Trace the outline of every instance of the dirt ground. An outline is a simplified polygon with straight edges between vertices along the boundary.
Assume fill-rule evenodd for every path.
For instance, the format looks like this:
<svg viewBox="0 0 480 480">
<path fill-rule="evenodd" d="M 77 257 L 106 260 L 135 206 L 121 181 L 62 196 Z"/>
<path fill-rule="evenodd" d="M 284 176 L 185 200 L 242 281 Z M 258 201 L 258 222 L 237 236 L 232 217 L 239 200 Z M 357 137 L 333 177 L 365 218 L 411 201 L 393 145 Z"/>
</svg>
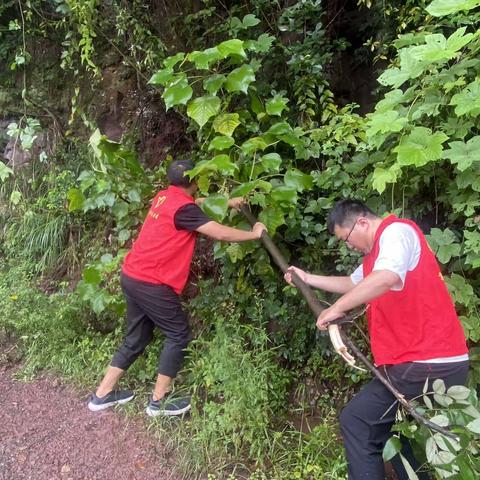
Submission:
<svg viewBox="0 0 480 480">
<path fill-rule="evenodd" d="M 0 367 L 0 480 L 174 480 L 180 480 L 180 476 L 173 471 L 172 453 L 146 432 L 146 423 L 141 420 L 133 420 L 114 410 L 92 413 L 86 407 L 87 398 L 81 398 L 73 389 L 50 377 L 42 377 L 28 384 L 11 379 L 15 370 L 10 367 Z"/>
</svg>

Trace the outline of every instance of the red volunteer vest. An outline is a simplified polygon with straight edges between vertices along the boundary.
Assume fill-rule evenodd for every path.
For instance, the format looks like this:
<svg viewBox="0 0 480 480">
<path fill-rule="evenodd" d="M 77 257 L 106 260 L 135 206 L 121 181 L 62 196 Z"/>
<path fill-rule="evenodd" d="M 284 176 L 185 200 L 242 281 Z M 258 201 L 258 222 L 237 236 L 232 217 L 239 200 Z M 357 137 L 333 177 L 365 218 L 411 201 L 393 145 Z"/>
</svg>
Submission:
<svg viewBox="0 0 480 480">
<path fill-rule="evenodd" d="M 414 222 L 391 215 L 382 221 L 375 235 L 374 244 L 370 253 L 364 257 L 363 264 L 364 277 L 371 273 L 379 253 L 379 239 L 386 227 L 395 222 L 405 223 L 414 228 L 420 240 L 421 252 L 418 264 L 414 270 L 406 273 L 403 291 L 389 291 L 369 303 L 367 311 L 368 326 L 375 365 L 391 364 L 461 355 L 468 352 L 463 329 L 455 311 L 454 305 L 442 276 L 435 257 L 419 227 Z"/>
<path fill-rule="evenodd" d="M 134 243 L 130 252 L 126 255 L 122 269 L 125 274 L 135 279 L 155 284 L 162 284 L 170 286 L 178 295 L 182 290 L 187 282 L 196 239 L 196 233 L 184 230 L 177 230 L 174 223 L 174 216 L 178 209 L 187 204 L 194 204 L 194 200 L 181 188 L 174 186 L 169 186 L 166 190 L 160 191 L 155 197 L 137 239 Z"/>
</svg>

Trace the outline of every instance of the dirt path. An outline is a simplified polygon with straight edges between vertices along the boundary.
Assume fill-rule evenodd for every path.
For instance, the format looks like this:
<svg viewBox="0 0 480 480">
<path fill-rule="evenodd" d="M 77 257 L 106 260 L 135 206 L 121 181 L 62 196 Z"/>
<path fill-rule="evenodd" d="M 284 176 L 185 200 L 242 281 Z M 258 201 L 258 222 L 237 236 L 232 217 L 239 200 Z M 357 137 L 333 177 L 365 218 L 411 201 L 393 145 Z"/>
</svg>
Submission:
<svg viewBox="0 0 480 480">
<path fill-rule="evenodd" d="M 164 480 L 180 480 L 181 476 L 173 473 L 170 452 L 145 431 L 145 424 L 140 420 L 127 419 L 118 412 L 110 410 L 93 414 L 86 407 L 86 399 L 82 399 L 70 388 L 51 378 L 40 378 L 31 383 L 26 384 L 12 379 L 13 368 L 0 368 L 0 480 Z"/>
</svg>

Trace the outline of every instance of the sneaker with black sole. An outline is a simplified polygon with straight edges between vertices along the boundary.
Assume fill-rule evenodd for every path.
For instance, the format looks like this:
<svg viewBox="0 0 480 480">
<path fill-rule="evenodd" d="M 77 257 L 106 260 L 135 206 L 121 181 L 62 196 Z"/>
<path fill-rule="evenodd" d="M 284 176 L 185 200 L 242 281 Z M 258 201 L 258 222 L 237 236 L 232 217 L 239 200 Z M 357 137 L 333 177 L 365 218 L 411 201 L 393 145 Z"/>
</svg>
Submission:
<svg viewBox="0 0 480 480">
<path fill-rule="evenodd" d="M 102 397 L 97 397 L 95 393 L 91 395 L 88 405 L 89 410 L 94 412 L 103 410 L 118 404 L 124 404 L 128 402 L 133 399 L 135 395 L 133 391 L 127 390 L 114 390 Z"/>
<path fill-rule="evenodd" d="M 183 414 L 190 410 L 191 406 L 190 401 L 190 397 L 174 397 L 168 394 L 159 400 L 153 400 L 153 397 L 150 398 L 149 403 L 146 410 L 147 415 L 152 417 L 161 415 L 164 416 L 178 416 Z"/>
</svg>

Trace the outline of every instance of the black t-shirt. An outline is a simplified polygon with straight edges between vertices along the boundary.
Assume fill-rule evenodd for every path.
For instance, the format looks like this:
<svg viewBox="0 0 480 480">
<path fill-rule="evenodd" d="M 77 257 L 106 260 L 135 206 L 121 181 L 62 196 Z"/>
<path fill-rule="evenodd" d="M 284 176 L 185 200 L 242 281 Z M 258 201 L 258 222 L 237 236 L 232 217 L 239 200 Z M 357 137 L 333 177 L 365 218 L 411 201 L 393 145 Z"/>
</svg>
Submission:
<svg viewBox="0 0 480 480">
<path fill-rule="evenodd" d="M 177 230 L 181 230 L 194 231 L 201 226 L 211 221 L 212 221 L 201 209 L 198 205 L 194 204 L 187 204 L 178 209 L 174 217 L 174 223 Z"/>
</svg>

